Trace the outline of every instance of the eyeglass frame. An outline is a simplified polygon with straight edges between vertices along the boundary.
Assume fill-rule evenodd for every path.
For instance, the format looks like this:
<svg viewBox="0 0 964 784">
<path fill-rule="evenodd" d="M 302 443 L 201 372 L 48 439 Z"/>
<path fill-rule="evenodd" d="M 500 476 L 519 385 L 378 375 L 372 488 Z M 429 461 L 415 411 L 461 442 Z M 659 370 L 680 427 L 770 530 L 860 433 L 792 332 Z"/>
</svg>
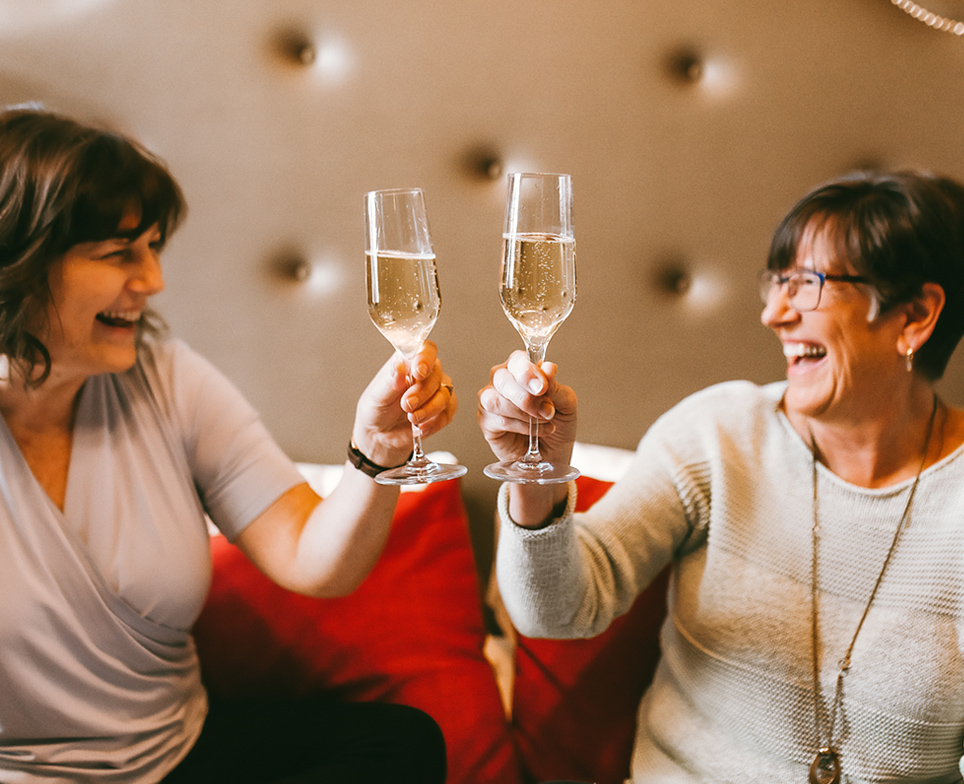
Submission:
<svg viewBox="0 0 964 784">
<path fill-rule="evenodd" d="M 793 301 L 800 292 L 799 283 L 794 291 L 788 286 L 788 301 L 793 309 L 799 312 L 809 312 L 819 308 L 825 281 L 868 284 L 872 282 L 867 277 L 858 275 L 824 273 L 809 269 L 797 269 L 786 275 L 770 269 L 765 269 L 760 271 L 758 278 L 761 299 L 766 304 L 774 290 L 781 288 L 786 284 L 791 284 L 793 278 L 803 276 L 811 276 L 818 281 L 816 300 L 813 307 L 798 307 Z"/>
</svg>

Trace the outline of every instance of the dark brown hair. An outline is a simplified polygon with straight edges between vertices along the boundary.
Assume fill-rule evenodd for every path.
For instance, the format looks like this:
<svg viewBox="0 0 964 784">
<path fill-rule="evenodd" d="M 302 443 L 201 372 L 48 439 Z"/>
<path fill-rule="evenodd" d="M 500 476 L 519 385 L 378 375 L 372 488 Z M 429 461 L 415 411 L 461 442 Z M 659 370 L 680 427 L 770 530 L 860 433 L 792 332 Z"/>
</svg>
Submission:
<svg viewBox="0 0 964 784">
<path fill-rule="evenodd" d="M 866 277 L 876 292 L 882 312 L 919 295 L 925 282 L 936 283 L 943 288 L 947 300 L 930 339 L 916 353 L 914 366 L 926 379 L 939 380 L 964 331 L 964 186 L 949 178 L 918 171 L 858 172 L 821 185 L 802 198 L 783 219 L 773 235 L 767 266 L 773 270 L 785 270 L 795 263 L 800 244 L 808 230 L 824 231 L 840 263 L 857 275 Z"/>
<path fill-rule="evenodd" d="M 157 223 L 163 244 L 175 230 L 187 210 L 181 190 L 164 163 L 133 140 L 111 131 L 97 128 L 32 105 L 6 108 L 0 112 L 0 352 L 39 385 L 50 373 L 50 355 L 40 339 L 29 331 L 28 324 L 43 312 L 50 299 L 48 277 L 51 266 L 72 247 L 83 242 L 100 241 L 119 236 L 135 238 Z M 129 231 L 118 231 L 122 219 L 131 208 L 140 209 L 140 225 Z M 163 323 L 156 314 L 147 311 L 140 330 L 157 331 Z M 42 372 L 35 376 L 38 365 Z"/>
</svg>

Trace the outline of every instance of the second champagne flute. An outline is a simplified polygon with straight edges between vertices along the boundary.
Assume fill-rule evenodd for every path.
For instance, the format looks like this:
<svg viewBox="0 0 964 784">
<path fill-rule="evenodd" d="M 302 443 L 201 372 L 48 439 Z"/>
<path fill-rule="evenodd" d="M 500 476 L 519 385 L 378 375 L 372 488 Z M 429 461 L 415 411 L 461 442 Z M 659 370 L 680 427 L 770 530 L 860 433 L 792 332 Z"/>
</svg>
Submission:
<svg viewBox="0 0 964 784">
<path fill-rule="evenodd" d="M 539 364 L 544 361 L 547 347 L 552 336 L 572 310 L 576 295 L 575 242 L 572 219 L 572 195 L 571 178 L 568 174 L 512 173 L 510 177 L 506 204 L 500 296 L 505 314 L 514 325 L 525 343 L 530 363 Z M 529 449 L 520 460 L 492 463 L 483 470 L 491 478 L 514 483 L 549 484 L 567 482 L 579 476 L 579 471 L 571 466 L 555 464 L 545 460 L 540 453 L 537 419 L 529 422 Z"/>
<path fill-rule="evenodd" d="M 366 271 L 369 315 L 377 328 L 408 361 L 412 359 L 432 330 L 440 310 L 440 298 L 436 269 L 436 259 L 431 241 L 423 191 L 417 188 L 371 191 L 365 196 L 366 249 Z M 428 459 L 423 452 L 420 428 L 413 424 L 413 455 L 405 465 L 379 473 L 374 480 L 380 484 L 400 485 L 421 484 L 456 478 L 466 473 L 466 466 L 437 463 Z"/>
</svg>

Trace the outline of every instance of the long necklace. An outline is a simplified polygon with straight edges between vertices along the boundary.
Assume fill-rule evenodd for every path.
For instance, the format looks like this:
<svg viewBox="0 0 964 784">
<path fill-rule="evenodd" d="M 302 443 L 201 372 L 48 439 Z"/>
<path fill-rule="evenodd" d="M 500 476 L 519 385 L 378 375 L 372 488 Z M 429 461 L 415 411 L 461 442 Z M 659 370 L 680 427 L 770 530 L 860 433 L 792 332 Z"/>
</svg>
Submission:
<svg viewBox="0 0 964 784">
<path fill-rule="evenodd" d="M 838 671 L 835 690 L 829 712 L 828 725 L 825 733 L 820 709 L 821 693 L 819 670 L 819 635 L 817 577 L 818 573 L 818 546 L 820 533 L 817 485 L 817 450 L 813 434 L 809 433 L 812 458 L 813 515 L 812 536 L 811 592 L 812 666 L 816 739 L 818 750 L 810 767 L 809 780 L 811 784 L 839 784 L 841 774 L 840 755 L 833 742 L 834 729 L 842 698 L 844 678 L 850 667 L 852 654 L 857 638 L 868 615 L 906 522 L 919 481 L 926 462 L 937 413 L 938 401 L 935 394 L 921 461 L 907 500 L 882 566 L 852 638 L 843 658 L 838 662 Z"/>
</svg>

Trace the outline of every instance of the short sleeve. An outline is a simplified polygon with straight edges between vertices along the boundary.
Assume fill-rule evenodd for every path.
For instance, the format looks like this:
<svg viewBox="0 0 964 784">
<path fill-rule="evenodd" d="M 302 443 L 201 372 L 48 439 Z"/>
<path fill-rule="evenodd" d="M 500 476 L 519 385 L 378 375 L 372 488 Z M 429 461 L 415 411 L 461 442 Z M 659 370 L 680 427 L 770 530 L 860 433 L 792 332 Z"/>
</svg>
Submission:
<svg viewBox="0 0 964 784">
<path fill-rule="evenodd" d="M 180 341 L 172 341 L 154 347 L 151 358 L 157 382 L 170 405 L 170 414 L 176 426 L 202 503 L 216 526 L 231 540 L 287 490 L 304 481 L 294 464 L 271 436 L 258 414 L 241 393 L 214 365 Z"/>
</svg>

